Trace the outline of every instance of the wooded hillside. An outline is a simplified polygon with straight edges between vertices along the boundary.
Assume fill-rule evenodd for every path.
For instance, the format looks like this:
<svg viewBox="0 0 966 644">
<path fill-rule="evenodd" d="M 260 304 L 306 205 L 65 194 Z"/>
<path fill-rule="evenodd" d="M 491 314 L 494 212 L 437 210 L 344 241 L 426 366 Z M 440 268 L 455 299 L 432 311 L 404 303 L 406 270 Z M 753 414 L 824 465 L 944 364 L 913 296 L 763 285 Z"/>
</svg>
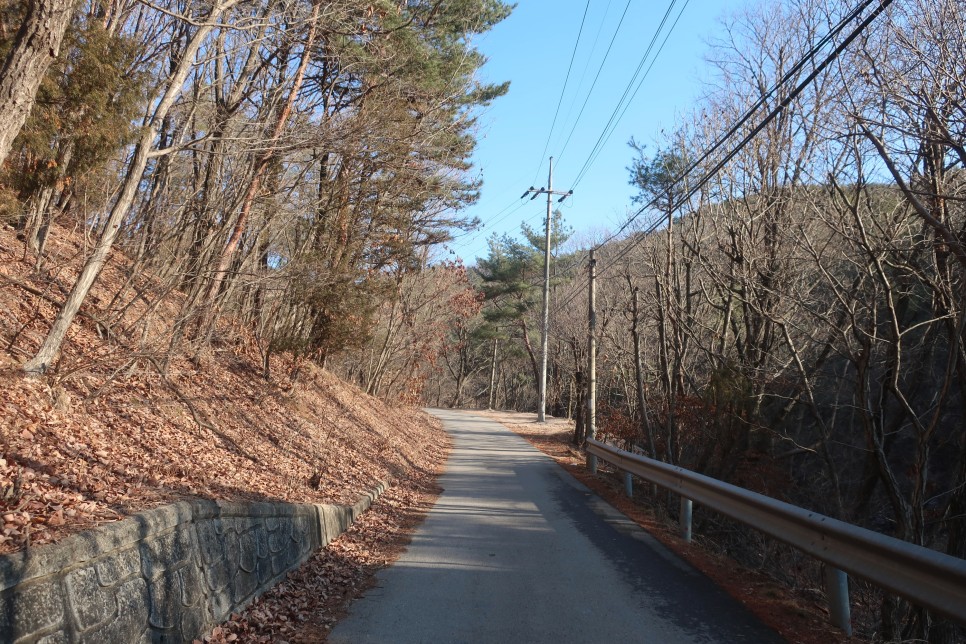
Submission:
<svg viewBox="0 0 966 644">
<path fill-rule="evenodd" d="M 48 540 L 64 532 L 183 495 L 346 502 L 378 479 L 402 475 L 440 457 L 443 438 L 423 413 L 392 413 L 319 369 L 331 354 L 366 343 L 374 311 L 399 300 L 400 285 L 421 280 L 452 295 L 432 317 L 439 326 L 479 306 L 458 265 L 428 268 L 430 247 L 472 223 L 459 217 L 458 207 L 476 200 L 479 183 L 467 173 L 477 109 L 507 90 L 474 79 L 483 60 L 470 41 L 506 16 L 510 8 L 495 0 L 447 2 L 296 2 L 227 0 L 208 3 L 74 2 L 46 0 L 35 3 L 5 3 L 0 11 L 0 98 L 5 114 L 0 132 L 0 238 L 4 397 L 2 484 L 5 551 Z M 412 401 L 416 378 L 397 368 L 389 382 L 395 397 Z"/>
<path fill-rule="evenodd" d="M 132 323 L 154 310 L 158 328 L 170 330 L 180 303 L 175 297 L 155 301 L 160 286 L 156 279 L 139 276 L 134 286 L 146 295 L 130 306 L 109 332 L 96 313 L 86 313 L 73 328 L 64 362 L 72 367 L 42 379 L 24 378 L 18 370 L 24 347 L 36 343 L 78 269 L 84 239 L 56 227 L 47 251 L 62 269 L 48 282 L 38 277 L 11 230 L 0 231 L 0 377 L 2 381 L 0 454 L 0 554 L 39 544 L 146 508 L 194 496 L 217 499 L 350 504 L 380 481 L 422 479 L 444 461 L 449 441 L 436 420 L 419 410 L 388 406 L 312 364 L 301 363 L 290 356 L 272 358 L 272 380 L 264 379 L 262 361 L 249 328 L 221 320 L 216 337 L 222 338 L 200 362 L 181 356 L 172 358 L 165 369 L 160 357 L 136 350 L 142 337 L 125 333 Z M 91 291 L 92 302 L 107 302 L 129 277 L 130 259 L 115 256 Z"/>
<path fill-rule="evenodd" d="M 346 502 L 375 482 L 438 463 L 445 440 L 424 414 L 405 410 L 392 412 L 321 370 L 330 355 L 368 342 L 373 312 L 400 301 L 401 284 L 425 283 L 429 294 L 449 293 L 431 317 L 439 328 L 479 307 L 459 265 L 429 267 L 429 248 L 472 223 L 459 217 L 459 207 L 476 200 L 479 183 L 467 173 L 474 144 L 475 110 L 506 91 L 506 85 L 482 85 L 474 76 L 483 59 L 470 40 L 506 17 L 510 8 L 497 0 L 438 2 L 296 2 L 233 0 L 170 2 L 40 0 L 35 3 L 4 3 L 0 11 L 0 255 L 0 329 L 3 365 L 2 550 L 8 551 L 182 495 Z M 397 367 L 383 389 L 408 402 L 418 399 L 418 376 Z M 439 329 L 414 356 L 446 336 Z"/>
<path fill-rule="evenodd" d="M 0 218 L 16 227 L 42 278 L 61 268 L 48 251 L 53 222 L 86 235 L 82 264 L 40 345 L 30 345 L 23 369 L 34 375 L 68 367 L 60 360 L 75 317 L 89 306 L 88 295 L 115 246 L 131 257 L 130 277 L 99 306 L 107 333 L 130 306 L 148 295 L 134 286 L 136 276 L 149 273 L 160 282 L 152 295 L 158 303 L 168 292 L 184 295 L 160 338 L 153 313 L 141 317 L 131 331 L 150 343 L 136 350 L 156 357 L 164 372 L 176 355 L 204 353 L 214 340 L 218 315 L 230 314 L 254 334 L 266 377 L 273 354 L 284 352 L 324 363 L 330 353 L 366 342 L 372 312 L 398 295 L 399 285 L 427 264 L 429 248 L 472 223 L 461 218 L 458 207 L 476 200 L 479 182 L 466 171 L 474 143 L 475 110 L 506 91 L 506 85 L 484 85 L 474 78 L 483 60 L 469 40 L 506 16 L 510 9 L 498 0 L 462 0 L 458 2 L 295 2 L 226 0 L 212 3 L 145 3 L 121 0 L 76 4 L 57 58 L 25 68 L 38 87 L 28 116 L 4 159 L 0 177 Z M 3 44 L 8 76 L 38 43 L 29 36 L 35 17 L 26 5 L 6 4 L 0 16 Z"/>
<path fill-rule="evenodd" d="M 854 9 L 853 3 L 812 1 L 801 3 L 766 3 L 728 18 L 724 37 L 712 43 L 707 57 L 715 72 L 702 99 L 659 142 L 630 142 L 628 177 L 640 194 L 624 228 L 591 240 L 572 235 L 558 218 L 553 241 L 548 412 L 577 418 L 576 443 L 581 441 L 587 358 L 587 249 L 597 248 L 597 426 L 603 436 L 646 454 L 955 556 L 966 556 L 966 208 L 966 102 L 966 7 L 954 1 L 894 3 L 845 46 L 843 30 L 828 48 L 841 45 L 841 54 L 822 69 L 812 47 Z M 464 340 L 446 361 L 457 368 L 427 386 L 443 402 L 533 410 L 536 405 L 544 238 L 525 228 L 519 238 L 491 238 L 489 255 L 475 267 L 474 280 L 487 295 L 482 311 L 458 331 Z M 871 628 L 887 640 L 955 641 L 955 632 L 896 599 L 886 598 Z M 802 584 L 800 559 L 730 525 L 722 525 L 718 537 L 749 563 L 766 564 L 793 583 Z"/>
</svg>

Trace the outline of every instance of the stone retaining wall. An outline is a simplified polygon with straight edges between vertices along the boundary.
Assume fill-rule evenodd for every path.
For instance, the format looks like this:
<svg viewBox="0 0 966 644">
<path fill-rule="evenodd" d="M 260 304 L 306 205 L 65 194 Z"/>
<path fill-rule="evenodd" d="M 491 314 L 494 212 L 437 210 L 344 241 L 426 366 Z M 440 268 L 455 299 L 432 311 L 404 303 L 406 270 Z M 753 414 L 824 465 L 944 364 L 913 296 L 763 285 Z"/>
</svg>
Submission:
<svg viewBox="0 0 966 644">
<path fill-rule="evenodd" d="M 352 506 L 217 502 L 200 500 L 181 502 L 147 511 L 47 545 L 0 557 L 0 642 L 32 643 L 89 642 L 93 643 L 184 642 L 200 636 L 271 587 L 318 549 L 342 533 L 387 487 L 381 483 Z"/>
</svg>

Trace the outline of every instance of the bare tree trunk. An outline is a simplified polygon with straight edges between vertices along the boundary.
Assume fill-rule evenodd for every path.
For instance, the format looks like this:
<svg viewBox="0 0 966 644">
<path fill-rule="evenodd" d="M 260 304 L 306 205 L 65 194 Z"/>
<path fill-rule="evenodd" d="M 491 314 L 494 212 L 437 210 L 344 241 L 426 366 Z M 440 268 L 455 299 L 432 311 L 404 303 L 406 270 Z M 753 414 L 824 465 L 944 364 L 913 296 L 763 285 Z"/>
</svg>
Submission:
<svg viewBox="0 0 966 644">
<path fill-rule="evenodd" d="M 639 418 L 643 429 L 648 441 L 648 448 L 651 457 L 657 459 L 656 443 L 653 429 L 649 417 L 643 383 L 643 370 L 640 332 L 638 328 L 639 320 L 639 289 L 635 286 L 632 291 L 632 325 L 631 330 L 633 341 L 636 392 L 638 400 Z"/>
<path fill-rule="evenodd" d="M 520 324 L 525 348 L 529 357 L 534 376 L 534 384 L 536 388 L 536 394 L 539 399 L 540 379 L 540 369 L 529 336 L 525 319 L 521 317 L 520 320 Z"/>
<path fill-rule="evenodd" d="M 26 3 L 27 13 L 15 38 L 14 44 L 0 71 L 0 165 L 6 160 L 15 139 L 26 120 L 34 104 L 37 91 L 50 65 L 57 56 L 65 33 L 73 13 L 74 0 L 37 0 Z"/>
<path fill-rule="evenodd" d="M 662 383 L 665 389 L 665 403 L 667 408 L 665 457 L 667 462 L 673 464 L 675 460 L 673 451 L 676 446 L 674 408 L 674 385 L 670 354 L 670 349 L 667 328 L 667 321 L 669 304 L 665 297 L 666 288 L 662 288 L 661 278 L 655 276 L 655 290 L 657 302 L 658 318 L 659 352 L 659 360 L 661 369 Z"/>
<path fill-rule="evenodd" d="M 308 64 L 312 56 L 319 23 L 320 2 L 314 4 L 308 32 L 299 66 L 284 105 L 280 112 L 265 150 L 256 162 L 253 175 L 243 199 L 241 211 L 226 245 L 222 251 L 207 294 L 206 301 L 209 306 L 207 315 L 210 320 L 214 312 L 214 304 L 231 262 L 247 226 L 252 207 L 260 189 L 266 168 L 277 153 L 276 146 L 283 133 L 296 100 L 301 90 Z"/>
</svg>

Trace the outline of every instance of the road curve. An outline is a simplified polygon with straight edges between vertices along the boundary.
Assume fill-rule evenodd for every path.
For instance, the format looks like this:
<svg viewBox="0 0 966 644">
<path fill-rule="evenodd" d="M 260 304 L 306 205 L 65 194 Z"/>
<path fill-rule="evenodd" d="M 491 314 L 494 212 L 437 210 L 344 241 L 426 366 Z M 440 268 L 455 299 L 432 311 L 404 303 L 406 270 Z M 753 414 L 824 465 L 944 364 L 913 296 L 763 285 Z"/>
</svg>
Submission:
<svg viewBox="0 0 966 644">
<path fill-rule="evenodd" d="M 404 643 L 619 642 L 690 643 L 781 642 L 781 638 L 754 618 L 745 608 L 570 476 L 545 455 L 496 422 L 462 411 L 434 410 L 454 439 L 454 449 L 440 483 L 444 491 L 398 562 L 377 575 L 376 587 L 350 606 L 350 615 L 335 626 L 328 641 L 338 643 Z"/>
</svg>

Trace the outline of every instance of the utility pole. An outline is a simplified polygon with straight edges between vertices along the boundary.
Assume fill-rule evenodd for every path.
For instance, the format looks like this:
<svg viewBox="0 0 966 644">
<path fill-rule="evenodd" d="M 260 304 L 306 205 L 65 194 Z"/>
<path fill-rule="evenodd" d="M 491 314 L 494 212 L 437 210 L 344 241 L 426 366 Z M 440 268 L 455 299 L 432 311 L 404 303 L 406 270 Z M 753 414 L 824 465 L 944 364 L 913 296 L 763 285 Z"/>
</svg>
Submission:
<svg viewBox="0 0 966 644">
<path fill-rule="evenodd" d="M 552 210 L 552 199 L 554 195 L 560 195 L 558 203 L 562 202 L 569 196 L 573 194 L 573 190 L 565 191 L 553 191 L 553 159 L 551 156 L 549 160 L 548 187 L 537 189 L 532 186 L 522 194 L 521 199 L 532 193 L 531 201 L 541 194 L 547 194 L 545 240 L 545 259 L 541 342 L 542 348 L 539 393 L 538 422 L 545 423 L 547 371 L 548 352 L 549 315 L 550 249 Z"/>
<path fill-rule="evenodd" d="M 498 344 L 498 338 L 493 338 L 493 345 L 491 369 L 490 380 L 490 385 L 488 409 L 493 410 L 496 403 L 496 368 Z"/>
<path fill-rule="evenodd" d="M 588 355 L 587 422 L 586 437 L 594 440 L 596 431 L 596 261 L 593 247 L 589 255 L 588 314 Z M 594 474 L 597 469 L 597 457 L 589 453 L 587 457 L 589 470 Z"/>
</svg>

